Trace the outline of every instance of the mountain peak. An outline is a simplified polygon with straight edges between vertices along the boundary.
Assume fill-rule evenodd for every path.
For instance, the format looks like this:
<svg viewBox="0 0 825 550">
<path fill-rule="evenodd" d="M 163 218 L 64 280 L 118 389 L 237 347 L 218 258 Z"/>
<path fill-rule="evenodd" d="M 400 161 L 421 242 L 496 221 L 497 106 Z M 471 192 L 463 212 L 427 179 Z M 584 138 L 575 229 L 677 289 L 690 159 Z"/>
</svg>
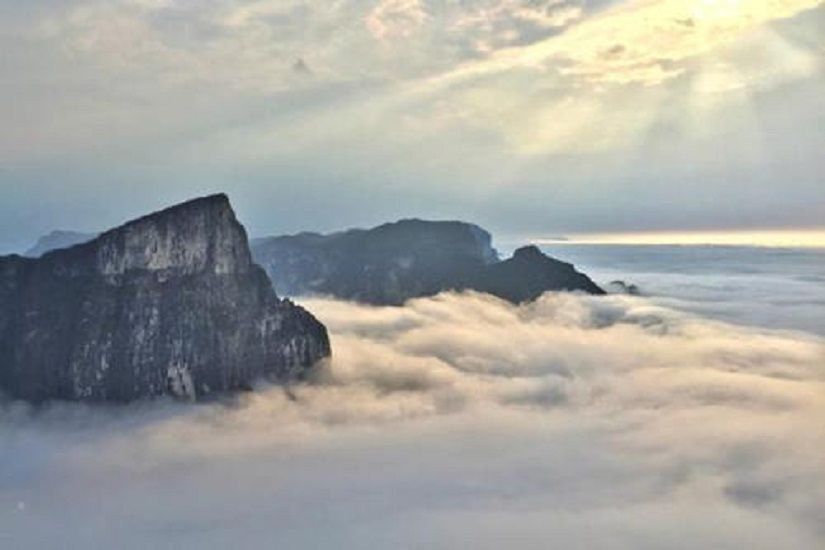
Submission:
<svg viewBox="0 0 825 550">
<path fill-rule="evenodd" d="M 546 255 L 540 250 L 538 246 L 534 245 L 527 245 L 516 249 L 513 255 L 513 258 L 522 259 L 532 259 L 546 257 Z"/>
<path fill-rule="evenodd" d="M 225 194 L 191 200 L 143 217 L 108 231 L 88 243 L 51 252 L 37 259 L 0 256 L 0 388 L 13 397 L 37 401 L 51 398 L 96 401 L 122 401 L 164 395 L 195 399 L 216 392 L 245 388 L 262 375 L 278 382 L 298 378 L 316 361 L 331 354 L 325 327 L 299 306 L 278 299 L 264 271 L 252 263 L 246 233 L 233 211 Z"/>
<path fill-rule="evenodd" d="M 225 194 L 217 194 L 191 200 L 139 218 L 106 232 L 93 242 L 97 250 L 98 268 L 101 273 L 108 275 L 117 275 L 133 270 L 165 271 L 186 274 L 208 271 L 220 274 L 248 271 L 252 265 L 245 229 L 237 220 L 228 198 Z"/>
</svg>

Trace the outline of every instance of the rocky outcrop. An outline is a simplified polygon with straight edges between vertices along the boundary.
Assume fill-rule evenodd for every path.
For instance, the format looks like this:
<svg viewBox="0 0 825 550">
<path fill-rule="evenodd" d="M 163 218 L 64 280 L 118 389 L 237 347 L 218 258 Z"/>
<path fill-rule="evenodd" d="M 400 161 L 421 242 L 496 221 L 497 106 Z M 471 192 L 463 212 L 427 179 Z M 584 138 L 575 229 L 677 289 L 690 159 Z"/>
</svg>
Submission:
<svg viewBox="0 0 825 550">
<path fill-rule="evenodd" d="M 266 269 L 279 293 L 291 296 L 318 294 L 375 304 L 400 304 L 412 297 L 432 295 L 451 287 L 471 272 L 498 261 L 498 255 L 492 247 L 490 234 L 475 225 L 459 222 L 433 222 L 411 219 L 382 225 L 369 230 L 354 230 L 326 235 L 310 233 L 253 240 L 252 247 L 254 258 Z"/>
<path fill-rule="evenodd" d="M 72 231 L 66 231 L 56 230 L 38 239 L 37 243 L 25 252 L 23 256 L 37 258 L 48 252 L 59 249 L 66 248 L 92 240 L 97 235 Z"/>
<path fill-rule="evenodd" d="M 510 259 L 502 262 L 492 247 L 490 234 L 478 226 L 461 222 L 436 222 L 417 220 L 404 220 L 367 230 L 354 230 L 326 235 L 310 233 L 253 240 L 252 251 L 256 261 L 265 268 L 279 293 L 292 296 L 311 294 L 326 295 L 373 304 L 398 305 L 411 298 L 434 295 L 445 290 L 476 290 L 490 293 L 516 303 L 531 300 L 549 290 L 577 290 L 597 294 L 604 292 L 586 276 L 576 271 L 572 265 L 549 258 L 533 246 L 520 250 Z"/>
<path fill-rule="evenodd" d="M 252 262 L 245 229 L 236 219 L 226 195 L 215 195 L 188 202 L 131 222 L 103 234 L 88 243 L 48 253 L 36 260 L 14 256 L 0 258 L 0 389 L 13 397 L 36 401 L 55 399 L 121 402 L 169 394 L 195 400 L 217 392 L 246 388 L 260 376 L 279 382 L 299 378 L 315 362 L 331 354 L 325 327 L 306 311 L 287 300 L 278 299 L 265 272 Z"/>
<path fill-rule="evenodd" d="M 542 253 L 538 247 L 531 245 L 517 249 L 510 259 L 489 266 L 471 277 L 467 287 L 477 291 L 489 293 L 514 303 L 531 302 L 548 291 L 579 291 L 599 295 L 606 293 L 587 276 L 577 271 L 573 265 L 550 257 Z"/>
</svg>

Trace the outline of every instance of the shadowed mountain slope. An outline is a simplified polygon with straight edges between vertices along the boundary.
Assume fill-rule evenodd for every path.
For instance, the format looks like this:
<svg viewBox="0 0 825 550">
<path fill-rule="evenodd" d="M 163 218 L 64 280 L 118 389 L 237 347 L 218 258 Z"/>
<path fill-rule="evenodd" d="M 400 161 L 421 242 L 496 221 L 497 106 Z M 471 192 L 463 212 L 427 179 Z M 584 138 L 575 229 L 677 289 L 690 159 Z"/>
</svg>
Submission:
<svg viewBox="0 0 825 550">
<path fill-rule="evenodd" d="M 326 295 L 373 304 L 398 305 L 411 298 L 433 295 L 446 290 L 475 290 L 492 294 L 516 303 L 531 300 L 548 290 L 581 291 L 596 294 L 604 293 L 587 276 L 576 271 L 573 266 L 546 256 L 533 246 L 521 249 L 510 259 L 502 262 L 492 247 L 490 233 L 475 225 L 455 221 L 437 222 L 412 219 L 390 223 L 366 230 L 359 229 L 325 235 L 310 233 L 257 239 L 252 242 L 253 257 L 266 269 L 278 292 L 293 296 L 312 294 Z"/>
</svg>

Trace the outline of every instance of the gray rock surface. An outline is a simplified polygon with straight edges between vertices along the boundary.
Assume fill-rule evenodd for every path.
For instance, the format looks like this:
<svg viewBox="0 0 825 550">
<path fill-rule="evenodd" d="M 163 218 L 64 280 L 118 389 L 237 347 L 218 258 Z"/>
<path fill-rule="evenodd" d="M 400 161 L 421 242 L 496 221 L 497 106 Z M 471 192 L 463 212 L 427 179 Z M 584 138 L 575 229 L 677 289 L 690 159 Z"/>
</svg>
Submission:
<svg viewBox="0 0 825 550">
<path fill-rule="evenodd" d="M 248 388 L 260 376 L 281 382 L 299 378 L 317 361 L 331 354 L 326 328 L 310 314 L 288 300 L 278 299 L 265 272 L 252 262 L 246 234 L 224 194 L 197 199 L 139 219 L 112 230 L 87 243 L 48 253 L 36 260 L 16 256 L 0 257 L 0 389 L 13 397 L 34 401 L 53 399 L 121 402 L 167 394 L 195 400 L 217 392 Z"/>
<path fill-rule="evenodd" d="M 549 258 L 532 246 L 529 253 L 520 251 L 511 259 L 502 262 L 492 246 L 490 234 L 476 225 L 456 221 L 436 222 L 412 219 L 386 224 L 367 230 L 353 230 L 325 235 L 313 233 L 258 239 L 253 241 L 252 250 L 255 260 L 265 268 L 279 293 L 291 296 L 318 294 L 373 304 L 398 305 L 411 298 L 434 295 L 442 291 L 470 289 L 490 293 L 515 303 L 532 300 L 547 290 L 576 290 L 598 294 L 604 292 L 586 276 L 577 272 L 572 265 Z"/>
</svg>

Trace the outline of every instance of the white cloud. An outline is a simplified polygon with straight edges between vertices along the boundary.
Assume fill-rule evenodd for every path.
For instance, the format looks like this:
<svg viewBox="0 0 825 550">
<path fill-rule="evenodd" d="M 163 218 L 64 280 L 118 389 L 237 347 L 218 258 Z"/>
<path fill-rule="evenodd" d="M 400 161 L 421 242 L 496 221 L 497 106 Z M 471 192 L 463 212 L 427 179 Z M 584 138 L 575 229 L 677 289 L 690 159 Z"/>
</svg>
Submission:
<svg viewBox="0 0 825 550">
<path fill-rule="evenodd" d="M 602 548 L 812 548 L 823 542 L 822 416 L 825 412 L 825 342 L 809 335 L 732 326 L 661 307 L 643 298 L 548 295 L 532 305 L 516 308 L 489 296 L 448 294 L 411 302 L 403 308 L 376 308 L 328 300 L 306 302 L 331 328 L 335 356 L 313 383 L 289 389 L 261 388 L 231 404 L 189 406 L 145 404 L 109 411 L 65 405 L 32 414 L 19 405 L 3 408 L 0 489 L 0 537 L 27 546 L 118 546 L 262 544 L 308 547 L 499 547 L 506 540 L 520 548 L 579 545 Z"/>
<path fill-rule="evenodd" d="M 810 79 L 821 73 L 818 53 L 787 42 L 768 26 L 820 5 L 820 0 L 707 3 L 678 0 L 633 1 L 598 10 L 578 0 L 488 0 L 470 3 L 393 0 L 372 3 L 350 0 L 321 4 L 302 1 L 192 2 L 75 0 L 41 12 L 11 28 L 18 37 L 9 67 L 20 67 L 4 76 L 15 98 L 24 97 L 24 106 L 6 109 L 3 117 L 19 130 L 1 138 L 10 158 L 47 156 L 68 151 L 96 151 L 113 143 L 150 144 L 172 139 L 201 150 L 200 136 L 216 141 L 245 130 L 244 144 L 218 143 L 219 153 L 243 158 L 250 151 L 293 153 L 306 147 L 351 149 L 364 142 L 380 149 L 387 141 L 400 152 L 449 132 L 455 144 L 477 138 L 518 158 L 538 154 L 621 150 L 637 144 L 661 109 L 686 92 L 672 81 L 693 78 L 694 107 L 702 109 L 702 120 L 715 120 L 731 104 L 748 104 L 747 91 L 756 86 L 774 88 L 790 80 Z M 283 120 L 277 115 L 301 98 L 320 97 L 316 105 L 299 108 L 300 120 Z M 202 132 L 203 120 L 223 116 L 211 132 Z M 460 165 L 469 154 L 455 150 L 450 162 Z M 682 111 L 675 116 L 684 121 L 695 120 L 699 114 Z M 489 154 L 475 146 L 476 158 Z M 297 62 L 312 72 L 294 70 Z M 44 74 L 30 73 L 31 65 Z"/>
<path fill-rule="evenodd" d="M 475 66 L 465 67 L 462 71 L 472 73 L 503 70 L 520 65 L 528 67 L 554 65 L 565 75 L 581 78 L 592 83 L 611 84 L 641 83 L 648 85 L 660 84 L 685 72 L 684 62 L 730 44 L 771 22 L 791 17 L 821 5 L 822 0 L 762 0 L 749 2 L 738 0 L 712 2 L 677 0 L 638 0 L 625 3 L 588 18 L 561 35 L 550 37 L 527 46 L 501 50 L 492 60 L 480 62 Z"/>
<path fill-rule="evenodd" d="M 374 37 L 380 40 L 395 39 L 402 37 L 407 37 L 416 32 L 419 27 L 426 22 L 427 15 L 420 0 L 382 0 L 366 17 L 365 22 L 367 27 Z"/>
</svg>

